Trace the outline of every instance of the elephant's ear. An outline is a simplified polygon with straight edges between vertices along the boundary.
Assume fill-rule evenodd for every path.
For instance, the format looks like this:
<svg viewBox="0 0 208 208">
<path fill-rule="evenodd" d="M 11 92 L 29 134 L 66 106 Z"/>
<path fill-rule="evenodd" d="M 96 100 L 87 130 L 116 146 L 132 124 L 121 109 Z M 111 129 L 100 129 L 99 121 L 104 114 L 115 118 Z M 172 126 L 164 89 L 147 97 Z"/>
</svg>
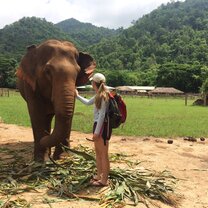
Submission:
<svg viewBox="0 0 208 208">
<path fill-rule="evenodd" d="M 34 91 L 36 87 L 36 70 L 35 70 L 37 65 L 36 56 L 36 46 L 34 45 L 32 45 L 27 47 L 27 51 L 26 55 L 22 58 L 20 65 L 16 72 L 16 76 L 20 79 L 24 80 L 25 81 L 31 86 Z"/>
<path fill-rule="evenodd" d="M 90 55 L 86 53 L 81 52 L 79 53 L 79 57 L 77 61 L 77 62 L 81 69 L 78 75 L 76 82 L 76 86 L 84 85 L 88 82 L 90 77 L 91 77 L 96 67 L 96 64 L 94 60 Z"/>
<path fill-rule="evenodd" d="M 16 76 L 20 79 L 26 81 L 32 88 L 34 92 L 35 90 L 36 85 L 34 80 L 33 80 L 26 74 L 25 73 L 21 67 L 17 68 L 16 72 Z"/>
</svg>

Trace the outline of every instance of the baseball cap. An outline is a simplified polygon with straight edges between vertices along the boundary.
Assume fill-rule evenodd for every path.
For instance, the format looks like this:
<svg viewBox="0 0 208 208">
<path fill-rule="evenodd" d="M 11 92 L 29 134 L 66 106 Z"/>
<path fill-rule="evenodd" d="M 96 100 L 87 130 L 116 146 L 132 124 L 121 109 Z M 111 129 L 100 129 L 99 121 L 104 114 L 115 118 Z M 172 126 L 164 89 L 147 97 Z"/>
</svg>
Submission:
<svg viewBox="0 0 208 208">
<path fill-rule="evenodd" d="M 97 83 L 105 82 L 106 80 L 105 76 L 103 74 L 99 73 L 96 73 L 88 80 L 93 81 Z"/>
</svg>

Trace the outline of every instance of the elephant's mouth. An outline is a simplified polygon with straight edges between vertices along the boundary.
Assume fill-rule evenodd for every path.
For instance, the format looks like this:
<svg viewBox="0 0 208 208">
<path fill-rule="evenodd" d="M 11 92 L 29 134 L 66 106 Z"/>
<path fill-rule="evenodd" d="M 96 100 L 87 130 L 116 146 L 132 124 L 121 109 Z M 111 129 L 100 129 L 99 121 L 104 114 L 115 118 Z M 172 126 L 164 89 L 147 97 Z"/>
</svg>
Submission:
<svg viewBox="0 0 208 208">
<path fill-rule="evenodd" d="M 95 72 L 96 64 L 93 60 L 93 62 L 91 62 L 90 66 L 87 67 L 83 69 L 81 69 L 81 71 L 78 76 L 76 82 L 76 86 L 78 86 L 85 85 L 89 80 L 92 77 L 94 70 Z"/>
<path fill-rule="evenodd" d="M 89 75 L 88 76 L 88 79 L 91 77 L 96 67 L 96 63 L 94 62 L 92 62 L 92 64 L 90 66 L 85 69 L 85 74 Z"/>
</svg>

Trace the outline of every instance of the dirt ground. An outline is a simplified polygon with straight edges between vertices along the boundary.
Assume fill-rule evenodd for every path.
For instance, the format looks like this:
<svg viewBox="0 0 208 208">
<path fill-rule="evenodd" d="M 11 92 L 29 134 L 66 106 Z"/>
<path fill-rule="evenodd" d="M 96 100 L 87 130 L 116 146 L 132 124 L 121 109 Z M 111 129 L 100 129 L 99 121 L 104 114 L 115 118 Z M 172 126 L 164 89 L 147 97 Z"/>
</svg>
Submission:
<svg viewBox="0 0 208 208">
<path fill-rule="evenodd" d="M 173 139 L 173 144 L 168 144 L 166 138 L 140 137 L 112 136 L 110 144 L 110 153 L 123 153 L 131 155 L 130 160 L 135 161 L 137 160 L 142 161 L 140 165 L 146 168 L 159 171 L 168 170 L 176 177 L 180 179 L 177 184 L 176 193 L 181 194 L 182 198 L 180 208 L 208 208 L 208 138 L 206 138 L 204 142 L 197 138 L 197 142 L 186 141 L 182 138 Z M 0 122 L 0 140 L 1 146 L 12 150 L 14 149 L 31 148 L 31 154 L 28 155 L 28 160 L 32 160 L 33 141 L 31 128 L 20 127 L 15 125 L 8 125 Z M 94 208 L 99 207 L 98 203 L 82 200 L 73 200 L 68 201 L 55 198 L 55 202 L 48 204 L 43 202 L 44 199 L 53 197 L 47 194 L 46 190 L 41 190 L 38 192 L 30 192 L 11 197 L 14 199 L 18 197 L 23 198 L 30 202 L 33 208 L 46 208 L 50 207 L 69 208 Z M 90 138 L 90 134 L 85 134 L 73 131 L 71 135 L 71 147 L 75 147 L 79 144 L 93 148 L 93 144 L 85 139 L 86 137 Z M 9 155 L 3 155 L 0 151 L 0 156 L 1 160 L 5 160 L 9 159 Z M 170 207 L 159 202 L 158 204 L 163 208 L 168 208 Z M 142 208 L 145 206 L 140 203 L 137 207 Z M 0 195 L 0 200 L 3 198 Z M 130 207 L 128 204 L 126 207 Z"/>
</svg>

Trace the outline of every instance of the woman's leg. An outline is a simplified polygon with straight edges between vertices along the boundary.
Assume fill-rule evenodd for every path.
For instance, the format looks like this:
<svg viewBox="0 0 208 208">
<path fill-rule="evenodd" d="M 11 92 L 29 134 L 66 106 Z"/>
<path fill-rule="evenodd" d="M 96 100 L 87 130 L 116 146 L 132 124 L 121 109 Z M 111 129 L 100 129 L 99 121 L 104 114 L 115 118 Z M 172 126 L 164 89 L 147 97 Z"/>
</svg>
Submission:
<svg viewBox="0 0 208 208">
<path fill-rule="evenodd" d="M 100 141 L 101 139 L 100 137 L 98 140 L 94 141 L 95 152 L 96 158 L 97 176 L 96 174 L 95 178 L 96 180 L 100 180 L 101 179 L 102 169 L 102 164 L 101 151 L 99 139 Z"/>
<path fill-rule="evenodd" d="M 98 139 L 94 142 L 95 146 L 96 157 L 97 171 L 98 176 L 101 176 L 100 182 L 105 185 L 106 184 L 107 184 L 108 177 L 110 168 L 108 152 L 109 143 L 110 142 L 106 141 L 106 145 L 104 145 L 104 142 L 101 136 L 99 139 Z"/>
<path fill-rule="evenodd" d="M 102 157 L 101 161 L 102 159 L 101 165 L 102 163 L 102 174 L 101 183 L 106 184 L 107 184 L 109 174 L 110 168 L 109 158 L 108 153 L 109 142 L 107 141 L 106 140 L 106 144 L 105 146 L 103 142 L 103 149 L 101 159 Z"/>
</svg>

